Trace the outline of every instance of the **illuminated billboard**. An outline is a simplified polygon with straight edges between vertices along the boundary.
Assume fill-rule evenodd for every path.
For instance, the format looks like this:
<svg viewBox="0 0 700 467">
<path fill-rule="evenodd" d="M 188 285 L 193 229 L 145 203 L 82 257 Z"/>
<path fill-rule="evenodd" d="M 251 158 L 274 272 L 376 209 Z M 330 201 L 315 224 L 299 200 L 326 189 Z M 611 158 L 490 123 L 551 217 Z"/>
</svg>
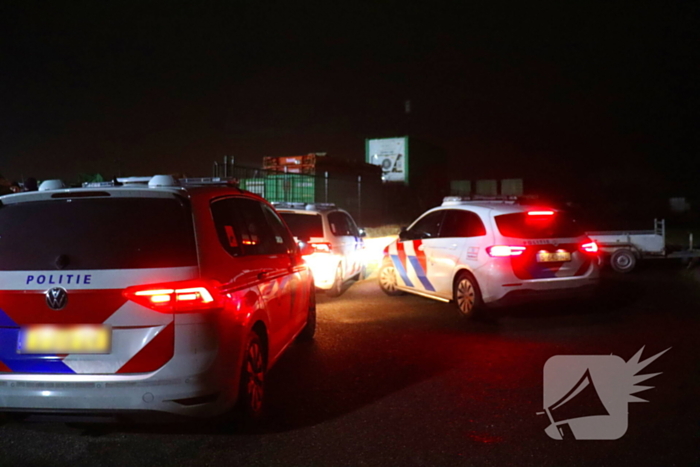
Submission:
<svg viewBox="0 0 700 467">
<path fill-rule="evenodd" d="M 393 137 L 395 138 L 366 139 L 366 162 L 371 164 L 380 166 L 382 169 L 382 180 L 385 182 L 397 182 L 408 183 L 408 137 Z"/>
</svg>

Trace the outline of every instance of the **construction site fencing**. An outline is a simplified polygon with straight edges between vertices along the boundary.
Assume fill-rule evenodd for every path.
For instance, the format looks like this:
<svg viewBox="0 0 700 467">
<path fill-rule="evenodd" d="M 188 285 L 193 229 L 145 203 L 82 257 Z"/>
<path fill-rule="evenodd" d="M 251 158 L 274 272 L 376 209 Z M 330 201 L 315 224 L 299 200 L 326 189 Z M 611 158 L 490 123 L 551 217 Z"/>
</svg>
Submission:
<svg viewBox="0 0 700 467">
<path fill-rule="evenodd" d="M 387 216 L 384 189 L 380 179 L 374 180 L 365 179 L 360 175 L 322 173 L 310 174 L 302 174 L 267 170 L 233 165 L 227 167 L 226 173 L 216 173 L 215 176 L 224 176 L 237 178 L 240 188 L 257 194 L 271 202 L 332 203 L 349 212 L 360 226 L 376 226 L 386 222 Z"/>
</svg>

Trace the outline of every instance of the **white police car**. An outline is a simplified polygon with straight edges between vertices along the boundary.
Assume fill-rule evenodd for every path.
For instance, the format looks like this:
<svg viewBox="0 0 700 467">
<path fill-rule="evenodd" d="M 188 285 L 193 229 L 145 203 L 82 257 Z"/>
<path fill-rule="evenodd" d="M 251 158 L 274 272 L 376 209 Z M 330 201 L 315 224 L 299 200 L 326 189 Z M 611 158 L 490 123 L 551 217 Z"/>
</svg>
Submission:
<svg viewBox="0 0 700 467">
<path fill-rule="evenodd" d="M 304 258 L 312 270 L 316 287 L 323 290 L 330 296 L 337 296 L 342 293 L 344 282 L 353 277 L 359 277 L 364 269 L 363 256 L 363 241 L 364 233 L 360 231 L 351 215 L 333 204 L 273 203 L 276 208 L 304 249 Z"/>
<path fill-rule="evenodd" d="M 271 205 L 261 198 L 222 181 L 202 179 L 179 181 L 167 176 L 121 179 L 119 185 L 104 183 L 76 189 L 47 189 L 0 198 L 0 411 L 21 413 L 137 415 L 154 413 L 204 417 L 228 413 L 233 408 L 248 418 L 258 418 L 263 406 L 266 372 L 295 338 L 312 339 L 316 324 L 315 291 L 310 273 L 290 233 Z"/>
<path fill-rule="evenodd" d="M 454 301 L 459 312 L 466 317 L 472 317 L 483 305 L 496 306 L 537 298 L 585 295 L 593 291 L 599 279 L 598 260 L 598 248 L 566 213 L 553 209 L 520 205 L 511 200 L 489 200 L 473 201 L 455 197 L 446 197 L 442 206 L 427 211 L 399 235 L 398 239 L 386 248 L 379 274 L 379 283 L 382 290 L 391 296 L 407 292 L 447 302 Z"/>
</svg>

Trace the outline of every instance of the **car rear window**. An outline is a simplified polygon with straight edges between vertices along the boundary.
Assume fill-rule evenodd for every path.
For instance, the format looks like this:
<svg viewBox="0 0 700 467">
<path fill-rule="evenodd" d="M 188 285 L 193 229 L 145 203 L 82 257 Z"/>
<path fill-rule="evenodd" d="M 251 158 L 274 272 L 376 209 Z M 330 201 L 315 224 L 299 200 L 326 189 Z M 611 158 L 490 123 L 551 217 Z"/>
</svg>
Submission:
<svg viewBox="0 0 700 467">
<path fill-rule="evenodd" d="M 583 228 L 577 224 L 575 220 L 567 215 L 566 213 L 556 212 L 552 215 L 530 215 L 524 212 L 495 216 L 495 220 L 499 231 L 503 236 L 526 239 L 568 238 L 580 236 L 584 234 Z"/>
<path fill-rule="evenodd" d="M 280 214 L 290 229 L 294 236 L 300 239 L 307 239 L 313 237 L 324 237 L 323 231 L 322 216 L 319 214 L 312 215 L 308 214 L 301 214 L 280 212 Z"/>
<path fill-rule="evenodd" d="M 57 270 L 156 268 L 192 266 L 197 264 L 197 258 L 191 211 L 188 202 L 181 198 L 78 198 L 10 204 L 0 207 L 0 270 Z"/>
</svg>

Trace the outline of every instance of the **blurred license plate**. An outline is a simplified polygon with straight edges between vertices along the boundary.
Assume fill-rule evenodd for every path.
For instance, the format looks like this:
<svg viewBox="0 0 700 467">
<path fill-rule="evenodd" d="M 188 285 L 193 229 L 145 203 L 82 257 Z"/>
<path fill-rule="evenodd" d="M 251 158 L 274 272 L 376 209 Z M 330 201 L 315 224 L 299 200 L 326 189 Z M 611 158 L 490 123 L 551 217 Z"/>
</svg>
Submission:
<svg viewBox="0 0 700 467">
<path fill-rule="evenodd" d="M 18 342 L 18 353 L 25 354 L 44 354 L 48 353 L 67 354 L 105 354 L 110 352 L 111 346 L 111 328 L 107 326 L 95 325 L 60 326 L 37 325 L 21 329 Z"/>
<path fill-rule="evenodd" d="M 571 252 L 560 251 L 556 252 L 537 252 L 537 262 L 562 262 L 571 261 Z"/>
</svg>

